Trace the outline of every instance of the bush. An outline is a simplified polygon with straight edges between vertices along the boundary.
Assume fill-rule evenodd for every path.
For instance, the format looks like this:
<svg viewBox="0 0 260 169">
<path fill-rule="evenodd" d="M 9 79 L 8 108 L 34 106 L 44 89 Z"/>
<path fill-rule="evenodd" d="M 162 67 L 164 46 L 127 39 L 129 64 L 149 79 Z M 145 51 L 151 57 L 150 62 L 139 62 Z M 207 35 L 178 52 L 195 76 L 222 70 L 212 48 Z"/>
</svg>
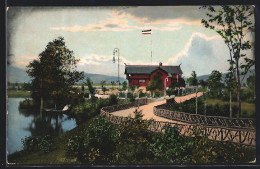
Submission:
<svg viewBox="0 0 260 169">
<path fill-rule="evenodd" d="M 26 99 L 22 101 L 19 103 L 19 108 L 22 109 L 32 109 L 37 108 L 37 105 L 35 101 L 31 99 Z"/>
<path fill-rule="evenodd" d="M 115 147 L 119 136 L 119 132 L 117 128 L 112 124 L 108 122 L 103 118 L 99 116 L 89 125 L 85 135 L 83 137 L 79 136 L 75 136 L 69 139 L 67 144 L 66 147 L 66 156 L 72 158 L 72 157 L 76 157 L 79 161 L 83 161 L 93 163 L 109 163 L 114 160 L 113 159 L 115 155 L 114 154 Z"/>
<path fill-rule="evenodd" d="M 177 128 L 168 126 L 164 126 L 164 128 L 165 132 L 163 133 L 158 134 L 157 138 L 155 139 L 154 143 L 151 144 L 152 152 L 153 152 L 157 162 L 158 161 L 159 161 L 163 163 L 186 163 L 191 161 L 191 158 L 192 142 L 186 139 L 182 136 L 180 136 Z"/>
<path fill-rule="evenodd" d="M 203 135 L 198 131 L 194 131 L 195 136 L 196 137 L 192 138 L 193 143 L 192 154 L 192 162 L 195 163 L 233 163 L 243 161 L 245 156 L 245 148 L 243 148 L 243 147 L 230 142 L 214 142 L 210 140 L 204 135 Z"/>
<path fill-rule="evenodd" d="M 46 136 L 38 137 L 32 137 L 34 136 L 25 137 L 25 139 L 22 139 L 23 149 L 24 150 L 29 153 L 30 152 L 39 151 L 43 151 L 41 152 L 47 153 L 53 150 L 54 148 L 54 143 L 53 138 L 49 135 L 44 135 Z"/>
<path fill-rule="evenodd" d="M 83 140 L 84 140 L 82 136 L 74 136 L 70 138 L 69 138 L 65 148 L 66 154 L 65 152 L 66 156 L 66 157 L 71 158 L 75 157 L 80 160 L 84 159 L 86 156 L 86 154 L 84 154 L 85 146 L 84 148 Z"/>
<path fill-rule="evenodd" d="M 121 126 L 120 131 L 120 135 L 119 142 L 117 147 L 117 151 L 119 154 L 119 162 L 129 164 L 129 163 L 134 164 L 141 163 L 141 164 L 153 159 L 153 153 L 151 152 L 150 145 L 152 143 L 153 137 L 153 133 L 148 130 L 149 124 L 153 121 L 142 120 L 143 115 L 142 115 L 141 111 L 135 110 L 134 112 L 135 116 L 133 119 L 129 118 L 125 121 L 124 125 Z"/>
</svg>

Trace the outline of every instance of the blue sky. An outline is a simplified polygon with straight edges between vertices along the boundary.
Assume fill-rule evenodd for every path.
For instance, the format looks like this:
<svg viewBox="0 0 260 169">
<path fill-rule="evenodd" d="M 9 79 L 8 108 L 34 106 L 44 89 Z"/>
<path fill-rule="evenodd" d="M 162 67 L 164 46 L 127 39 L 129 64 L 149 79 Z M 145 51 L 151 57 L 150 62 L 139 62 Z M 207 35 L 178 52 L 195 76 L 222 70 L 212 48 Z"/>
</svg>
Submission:
<svg viewBox="0 0 260 169">
<path fill-rule="evenodd" d="M 89 73 L 93 73 L 117 76 L 117 63 L 112 63 L 113 52 L 114 48 L 119 48 L 120 66 L 120 76 L 125 78 L 124 71 L 124 63 L 128 64 L 157 65 L 161 62 L 165 65 L 181 65 L 185 77 L 189 77 L 194 69 L 198 75 L 210 74 L 212 70 L 218 70 L 222 72 L 227 72 L 229 65 L 227 61 L 229 57 L 229 51 L 223 40 L 214 31 L 207 29 L 200 23 L 206 12 L 197 6 L 154 6 L 152 7 L 146 6 L 144 7 L 39 7 L 11 7 L 7 9 L 8 43 L 8 55 L 11 65 L 24 69 L 29 62 L 37 58 L 39 54 L 44 50 L 47 43 L 60 36 L 64 37 L 66 44 L 69 49 L 74 51 L 74 55 L 80 59 L 78 69 Z M 145 29 L 152 29 L 152 35 L 142 35 L 141 31 Z M 248 33 L 246 37 L 249 41 L 254 41 L 253 33 Z M 251 49 L 246 52 L 248 58 L 253 58 L 253 53 Z M 153 53 L 152 62 L 151 61 L 151 48 Z"/>
</svg>

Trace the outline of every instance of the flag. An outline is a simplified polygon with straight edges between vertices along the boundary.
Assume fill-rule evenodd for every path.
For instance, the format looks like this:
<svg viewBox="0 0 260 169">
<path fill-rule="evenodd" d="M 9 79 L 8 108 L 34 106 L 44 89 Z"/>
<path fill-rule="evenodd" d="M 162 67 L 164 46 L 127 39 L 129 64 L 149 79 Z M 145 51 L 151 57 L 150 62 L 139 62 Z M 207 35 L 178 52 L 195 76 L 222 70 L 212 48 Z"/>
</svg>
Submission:
<svg viewBox="0 0 260 169">
<path fill-rule="evenodd" d="M 144 35 L 149 34 L 151 34 L 151 29 L 147 30 L 142 30 L 142 34 Z"/>
</svg>

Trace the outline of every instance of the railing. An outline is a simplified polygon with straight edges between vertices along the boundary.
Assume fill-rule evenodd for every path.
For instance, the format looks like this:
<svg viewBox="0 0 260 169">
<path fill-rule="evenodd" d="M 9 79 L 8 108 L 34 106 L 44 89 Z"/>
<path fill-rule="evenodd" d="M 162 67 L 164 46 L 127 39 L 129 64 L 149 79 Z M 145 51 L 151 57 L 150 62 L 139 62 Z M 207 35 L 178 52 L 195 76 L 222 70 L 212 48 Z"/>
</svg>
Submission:
<svg viewBox="0 0 260 169">
<path fill-rule="evenodd" d="M 255 121 L 254 119 L 246 118 L 231 118 L 215 116 L 208 116 L 196 114 L 193 114 L 182 112 L 168 110 L 165 108 L 169 106 L 166 104 L 161 104 L 163 105 L 155 106 L 154 109 L 154 114 L 158 116 L 166 118 L 171 120 L 183 122 L 191 124 L 201 125 L 212 126 L 225 127 L 240 128 L 244 128 L 255 129 Z"/>
<path fill-rule="evenodd" d="M 159 132 L 163 132 L 165 124 L 166 125 L 168 125 L 172 127 L 176 127 L 181 135 L 189 136 L 193 136 L 194 130 L 195 129 L 196 129 L 202 132 L 201 134 L 205 135 L 211 140 L 224 142 L 225 141 L 229 141 L 240 144 L 250 146 L 256 146 L 256 139 L 255 130 L 253 129 L 237 128 L 233 128 L 214 126 L 209 126 L 190 124 L 181 124 L 172 122 L 152 121 L 152 122 L 148 128 L 150 131 Z M 130 119 L 130 117 L 126 117 L 116 116 L 105 110 L 111 110 L 111 108 L 105 107 L 101 109 L 101 116 L 102 116 L 109 121 L 115 124 L 122 125 L 124 125 L 127 119 Z M 122 106 L 120 108 L 125 108 L 128 106 Z M 110 106 L 108 107 L 112 107 L 114 106 Z M 116 107 L 115 105 L 114 108 Z"/>
</svg>

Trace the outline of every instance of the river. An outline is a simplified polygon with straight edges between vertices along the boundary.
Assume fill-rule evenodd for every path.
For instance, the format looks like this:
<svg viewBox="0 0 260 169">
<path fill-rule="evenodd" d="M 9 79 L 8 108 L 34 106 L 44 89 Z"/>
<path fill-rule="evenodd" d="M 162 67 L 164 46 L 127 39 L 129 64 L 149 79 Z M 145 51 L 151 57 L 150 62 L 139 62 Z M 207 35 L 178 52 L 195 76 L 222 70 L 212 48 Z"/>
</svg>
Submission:
<svg viewBox="0 0 260 169">
<path fill-rule="evenodd" d="M 21 140 L 29 136 L 38 136 L 45 135 L 50 134 L 48 135 L 56 136 L 60 134 L 70 130 L 76 127 L 76 122 L 74 118 L 70 118 L 66 115 L 54 115 L 43 113 L 43 115 L 41 118 L 39 112 L 30 110 L 19 110 L 19 102 L 24 100 L 24 98 L 8 98 L 7 103 L 7 109 L 8 113 L 7 118 L 7 151 L 9 155 L 15 152 L 23 149 L 22 141 Z"/>
</svg>

